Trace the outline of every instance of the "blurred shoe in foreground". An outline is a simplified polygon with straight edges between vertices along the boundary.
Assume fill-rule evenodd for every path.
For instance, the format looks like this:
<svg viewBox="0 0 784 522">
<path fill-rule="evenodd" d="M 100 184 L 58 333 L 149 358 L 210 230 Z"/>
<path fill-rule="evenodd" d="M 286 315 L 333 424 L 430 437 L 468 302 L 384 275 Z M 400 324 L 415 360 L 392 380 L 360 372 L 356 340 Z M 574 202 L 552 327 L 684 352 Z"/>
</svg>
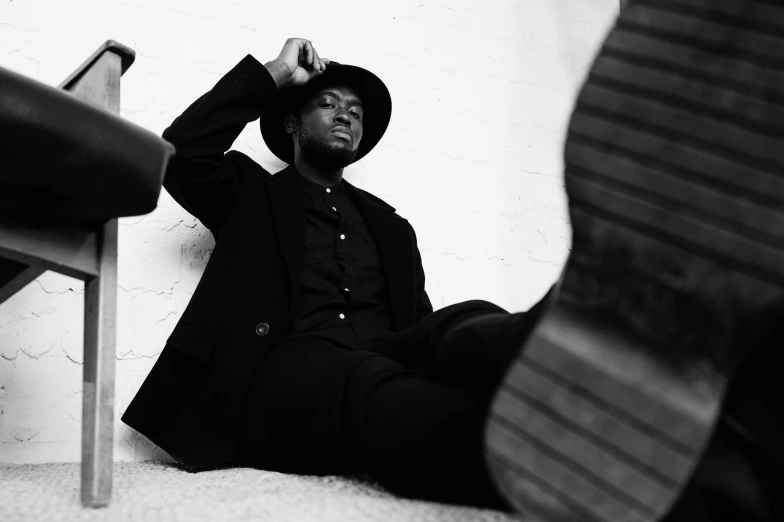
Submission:
<svg viewBox="0 0 784 522">
<path fill-rule="evenodd" d="M 509 370 L 494 400 L 486 432 L 487 463 L 501 492 L 522 514 L 549 521 L 778 520 L 775 475 L 781 475 L 780 408 L 773 400 L 776 375 L 771 370 L 784 303 L 784 41 L 784 5 L 769 1 L 631 0 L 607 38 L 580 93 L 570 123 L 565 150 L 565 178 L 573 231 L 573 247 L 552 302 Z"/>
</svg>

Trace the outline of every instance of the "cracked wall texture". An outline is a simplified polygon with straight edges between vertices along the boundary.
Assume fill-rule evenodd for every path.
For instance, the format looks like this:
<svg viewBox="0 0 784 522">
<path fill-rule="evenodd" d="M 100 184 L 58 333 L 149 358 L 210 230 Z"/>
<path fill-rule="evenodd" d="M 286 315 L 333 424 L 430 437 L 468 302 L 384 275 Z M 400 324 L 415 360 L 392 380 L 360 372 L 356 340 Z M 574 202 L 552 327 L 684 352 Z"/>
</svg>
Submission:
<svg viewBox="0 0 784 522">
<path fill-rule="evenodd" d="M 384 0 L 307 0 L 275 3 L 244 0 L 0 0 L 0 65 L 56 86 L 106 39 L 114 39 L 136 50 L 136 61 L 122 79 L 121 116 L 160 134 L 173 119 L 249 52 L 263 63 L 276 57 L 286 38 L 294 36 L 312 39 L 321 56 L 370 68 L 388 84 L 395 106 L 389 130 L 373 153 L 346 171 L 346 179 L 386 200 L 416 227 L 429 293 L 436 309 L 468 299 L 487 299 L 511 311 L 526 310 L 543 295 L 562 270 L 570 244 L 569 218 L 562 186 L 562 148 L 564 132 L 574 97 L 593 55 L 618 10 L 618 0 Z M 74 461 L 80 458 L 83 283 L 48 272 L 0 306 L 0 462 Z M 158 208 L 147 216 L 120 219 L 118 330 L 116 357 L 116 460 L 140 460 L 165 456 L 147 440 L 118 420 L 149 371 L 193 293 L 214 245 L 209 232 L 162 191 Z M 267 151 L 254 121 L 233 144 L 273 173 L 284 166 Z"/>
</svg>

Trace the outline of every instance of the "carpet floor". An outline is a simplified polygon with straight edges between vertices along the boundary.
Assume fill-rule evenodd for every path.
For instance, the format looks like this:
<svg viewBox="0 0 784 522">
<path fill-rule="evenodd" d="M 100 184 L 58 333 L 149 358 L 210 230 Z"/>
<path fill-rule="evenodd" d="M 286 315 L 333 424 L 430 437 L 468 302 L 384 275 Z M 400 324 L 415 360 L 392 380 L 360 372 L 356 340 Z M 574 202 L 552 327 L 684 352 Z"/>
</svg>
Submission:
<svg viewBox="0 0 784 522">
<path fill-rule="evenodd" d="M 225 469 L 192 474 L 162 462 L 117 462 L 114 467 L 114 480 L 112 502 L 106 509 L 83 509 L 79 503 L 80 468 L 78 463 L 16 464 L 0 464 L 0 522 L 32 521 L 57 522 L 120 521 L 167 522 L 232 521 L 297 522 L 301 521 L 336 522 L 517 522 L 519 518 L 495 511 L 396 498 L 375 485 L 348 478 L 289 475 L 246 468 Z"/>
</svg>

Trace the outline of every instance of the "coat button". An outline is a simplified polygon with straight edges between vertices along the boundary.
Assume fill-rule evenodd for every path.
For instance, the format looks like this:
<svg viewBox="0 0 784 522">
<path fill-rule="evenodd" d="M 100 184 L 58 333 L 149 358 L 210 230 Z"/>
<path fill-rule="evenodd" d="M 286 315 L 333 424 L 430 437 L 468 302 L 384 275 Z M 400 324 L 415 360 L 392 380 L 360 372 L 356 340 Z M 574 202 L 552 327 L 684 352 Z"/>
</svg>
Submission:
<svg viewBox="0 0 784 522">
<path fill-rule="evenodd" d="M 264 322 L 262 322 L 257 325 L 255 330 L 257 335 L 262 336 L 266 336 L 269 331 L 270 327 L 268 323 Z"/>
</svg>

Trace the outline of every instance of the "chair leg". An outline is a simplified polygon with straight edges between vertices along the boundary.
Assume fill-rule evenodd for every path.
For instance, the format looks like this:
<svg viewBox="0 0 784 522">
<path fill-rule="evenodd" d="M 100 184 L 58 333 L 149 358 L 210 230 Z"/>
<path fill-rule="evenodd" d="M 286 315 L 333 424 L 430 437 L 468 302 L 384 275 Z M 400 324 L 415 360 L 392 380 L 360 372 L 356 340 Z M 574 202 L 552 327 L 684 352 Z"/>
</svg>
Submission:
<svg viewBox="0 0 784 522">
<path fill-rule="evenodd" d="M 106 223 L 98 233 L 99 276 L 85 281 L 83 404 L 81 499 L 84 507 L 101 507 L 109 504 L 112 486 L 116 334 L 117 282 L 117 245 L 118 223 L 115 218 Z"/>
</svg>

